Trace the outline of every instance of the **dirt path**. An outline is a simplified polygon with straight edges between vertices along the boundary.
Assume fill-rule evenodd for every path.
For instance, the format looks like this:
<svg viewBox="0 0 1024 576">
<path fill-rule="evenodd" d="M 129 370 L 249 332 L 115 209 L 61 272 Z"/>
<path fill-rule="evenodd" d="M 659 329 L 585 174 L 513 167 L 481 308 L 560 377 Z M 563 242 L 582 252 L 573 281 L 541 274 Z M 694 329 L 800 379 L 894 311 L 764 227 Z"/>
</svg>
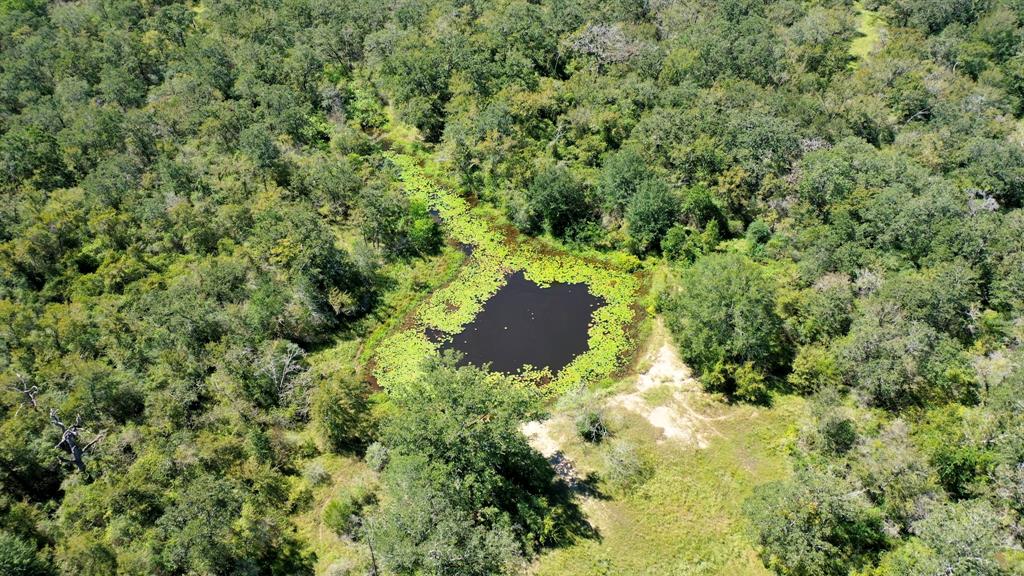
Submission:
<svg viewBox="0 0 1024 576">
<path fill-rule="evenodd" d="M 648 355 L 649 368 L 637 376 L 635 384 L 631 389 L 611 397 L 606 404 L 609 408 L 626 410 L 638 414 L 647 420 L 650 425 L 661 430 L 660 442 L 673 441 L 702 449 L 708 447 L 710 436 L 718 434 L 712 423 L 718 419 L 701 413 L 698 408 L 701 403 L 707 402 L 707 398 L 691 371 L 682 361 L 668 337 L 666 330 L 659 321 L 652 337 L 653 349 Z"/>
</svg>

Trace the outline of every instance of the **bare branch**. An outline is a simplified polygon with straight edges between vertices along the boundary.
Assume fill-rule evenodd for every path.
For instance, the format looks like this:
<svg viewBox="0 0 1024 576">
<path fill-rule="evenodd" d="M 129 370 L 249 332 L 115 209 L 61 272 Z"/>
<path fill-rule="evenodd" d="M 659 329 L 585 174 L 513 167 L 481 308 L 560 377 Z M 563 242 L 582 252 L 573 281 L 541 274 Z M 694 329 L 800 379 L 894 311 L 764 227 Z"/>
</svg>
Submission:
<svg viewBox="0 0 1024 576">
<path fill-rule="evenodd" d="M 56 409 L 50 409 L 50 419 L 52 424 L 61 430 L 61 438 L 54 448 L 65 450 L 71 457 L 70 459 L 58 458 L 61 462 L 75 465 L 81 473 L 86 471 L 84 457 L 86 453 L 105 437 L 106 431 L 102 431 L 91 441 L 83 447 L 79 445 L 79 436 L 83 429 L 81 415 L 76 415 L 75 424 L 69 427 L 62 422 Z"/>
<path fill-rule="evenodd" d="M 20 373 L 15 376 L 18 380 L 20 387 L 15 386 L 11 386 L 10 389 L 23 395 L 24 397 L 24 404 L 30 406 L 34 410 L 38 410 L 37 394 L 39 390 L 37 386 L 28 384 L 28 379 Z"/>
</svg>

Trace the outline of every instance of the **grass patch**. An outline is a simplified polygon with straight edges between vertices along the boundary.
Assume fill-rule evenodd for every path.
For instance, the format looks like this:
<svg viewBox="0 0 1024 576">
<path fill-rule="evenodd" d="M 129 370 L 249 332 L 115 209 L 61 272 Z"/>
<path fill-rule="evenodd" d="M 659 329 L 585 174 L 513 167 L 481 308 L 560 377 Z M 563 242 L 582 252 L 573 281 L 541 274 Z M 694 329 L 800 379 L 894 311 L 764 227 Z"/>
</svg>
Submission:
<svg viewBox="0 0 1024 576">
<path fill-rule="evenodd" d="M 579 541 L 571 546 L 546 552 L 533 566 L 532 575 L 719 575 L 723 576 L 769 574 L 757 557 L 741 506 L 757 485 L 787 476 L 790 472 L 786 449 L 795 422 L 804 409 L 802 399 L 785 396 L 771 409 L 716 404 L 716 411 L 727 418 L 714 422 L 717 433 L 707 449 L 684 448 L 670 442 L 657 443 L 642 419 L 625 417 L 615 436 L 632 443 L 652 462 L 653 475 L 632 492 L 620 494 L 599 480 L 598 491 L 614 495 L 609 499 L 591 499 L 584 504 L 587 515 L 599 530 L 600 539 Z M 604 446 L 591 446 L 566 433 L 565 451 L 584 472 L 595 472 L 599 478 L 607 473 Z"/>
<path fill-rule="evenodd" d="M 866 61 L 880 40 L 880 32 L 885 23 L 877 11 L 867 10 L 860 1 L 854 3 L 854 7 L 857 13 L 857 27 L 858 37 L 851 42 L 849 53 L 856 61 L 851 64 L 854 68 L 862 61 Z"/>
<path fill-rule="evenodd" d="M 316 575 L 329 574 L 332 567 L 362 568 L 370 565 L 369 553 L 367 547 L 340 536 L 324 523 L 324 519 L 328 504 L 339 495 L 373 487 L 377 476 L 358 458 L 328 454 L 306 461 L 307 472 L 301 477 L 295 478 L 292 489 L 293 499 L 300 501 L 301 511 L 293 517 L 299 536 L 317 556 Z"/>
<path fill-rule="evenodd" d="M 669 405 L 673 400 L 675 389 L 674 391 L 673 387 L 666 384 L 653 387 L 643 393 L 643 399 L 649 404 L 653 406 Z"/>
</svg>

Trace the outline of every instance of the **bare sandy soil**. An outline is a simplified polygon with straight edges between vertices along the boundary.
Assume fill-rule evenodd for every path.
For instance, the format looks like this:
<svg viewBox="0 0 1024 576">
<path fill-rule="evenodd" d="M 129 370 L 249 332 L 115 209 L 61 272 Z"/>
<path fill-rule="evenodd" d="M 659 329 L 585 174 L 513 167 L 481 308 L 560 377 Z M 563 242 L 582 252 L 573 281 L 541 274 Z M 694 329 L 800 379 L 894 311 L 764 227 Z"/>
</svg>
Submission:
<svg viewBox="0 0 1024 576">
<path fill-rule="evenodd" d="M 692 375 L 691 370 L 683 363 L 671 342 L 662 337 L 661 345 L 650 355 L 650 368 L 637 376 L 634 388 L 610 397 L 606 404 L 609 408 L 626 410 L 637 413 L 648 421 L 650 425 L 660 430 L 662 435 L 660 441 L 671 441 L 702 449 L 707 448 L 710 436 L 716 434 L 713 423 L 717 418 L 702 414 L 697 408 L 702 404 L 706 404 L 708 400 L 699 383 Z"/>
<path fill-rule="evenodd" d="M 659 442 L 670 442 L 699 449 L 707 448 L 711 437 L 719 433 L 714 429 L 714 421 L 722 418 L 701 413 L 700 407 L 708 405 L 710 400 L 688 367 L 681 360 L 666 330 L 659 319 L 656 323 L 648 344 L 650 348 L 640 365 L 648 367 L 636 376 L 627 388 L 601 401 L 604 408 L 611 412 L 631 412 L 639 415 L 660 432 Z M 550 460 L 562 462 L 560 473 L 576 474 L 569 461 L 566 465 L 562 448 L 565 439 L 560 437 L 560 431 L 572 430 L 568 415 L 560 414 L 543 421 L 532 421 L 524 424 L 522 430 L 533 447 Z M 565 477 L 567 481 L 577 479 Z"/>
</svg>

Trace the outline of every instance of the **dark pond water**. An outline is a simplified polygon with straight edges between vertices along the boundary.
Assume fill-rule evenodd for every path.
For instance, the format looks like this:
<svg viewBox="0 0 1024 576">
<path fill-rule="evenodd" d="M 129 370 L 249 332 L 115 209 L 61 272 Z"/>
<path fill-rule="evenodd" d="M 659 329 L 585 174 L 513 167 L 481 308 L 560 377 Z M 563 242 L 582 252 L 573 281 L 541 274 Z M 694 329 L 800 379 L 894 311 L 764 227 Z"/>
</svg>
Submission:
<svg viewBox="0 0 1024 576">
<path fill-rule="evenodd" d="M 477 365 L 491 363 L 491 370 L 511 374 L 527 364 L 537 367 L 547 367 L 556 372 L 565 366 L 576 356 L 587 350 L 587 333 L 594 310 L 604 304 L 603 299 L 591 295 L 584 284 L 559 283 L 543 288 L 525 278 L 521 271 L 508 277 L 507 282 L 495 295 L 485 302 L 482 310 L 471 323 L 442 346 L 443 349 L 454 349 L 464 354 L 462 362 Z"/>
</svg>

